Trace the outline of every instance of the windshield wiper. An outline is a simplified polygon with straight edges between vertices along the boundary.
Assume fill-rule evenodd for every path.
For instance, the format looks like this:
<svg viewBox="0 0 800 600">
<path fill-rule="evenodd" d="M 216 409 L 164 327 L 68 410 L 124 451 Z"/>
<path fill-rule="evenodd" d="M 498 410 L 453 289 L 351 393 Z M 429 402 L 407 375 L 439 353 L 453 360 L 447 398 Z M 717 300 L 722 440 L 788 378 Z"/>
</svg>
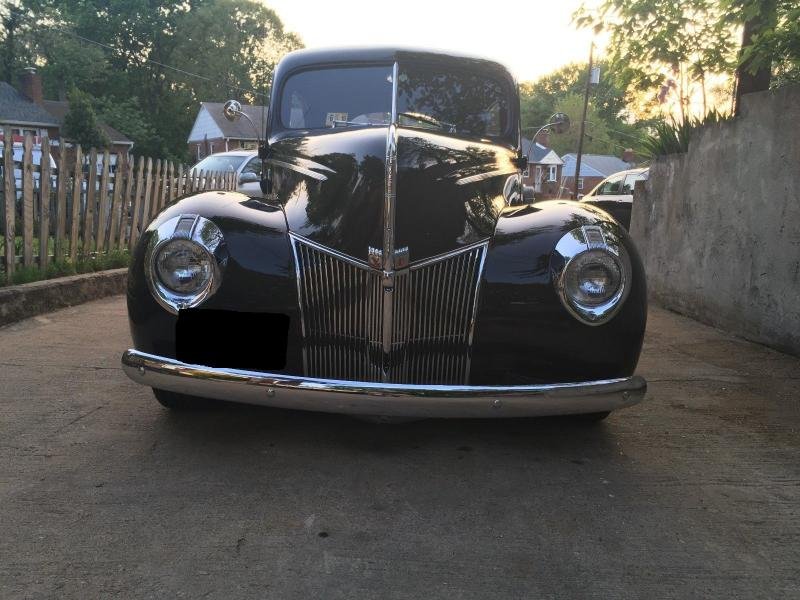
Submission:
<svg viewBox="0 0 800 600">
<path fill-rule="evenodd" d="M 355 126 L 370 127 L 377 126 L 379 125 L 374 123 L 368 122 L 360 122 L 337 120 L 333 120 L 333 129 L 340 125 L 351 125 Z"/>
<path fill-rule="evenodd" d="M 432 125 L 440 129 L 448 131 L 450 133 L 456 133 L 456 128 L 455 124 L 442 121 L 430 115 L 412 112 L 400 112 L 398 115 Z"/>
</svg>

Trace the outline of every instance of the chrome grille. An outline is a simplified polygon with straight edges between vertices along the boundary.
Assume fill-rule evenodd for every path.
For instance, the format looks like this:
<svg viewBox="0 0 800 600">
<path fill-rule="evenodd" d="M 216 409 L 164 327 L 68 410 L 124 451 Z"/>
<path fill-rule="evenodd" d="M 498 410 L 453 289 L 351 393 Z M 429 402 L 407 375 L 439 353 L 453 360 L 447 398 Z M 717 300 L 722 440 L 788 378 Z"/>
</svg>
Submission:
<svg viewBox="0 0 800 600">
<path fill-rule="evenodd" d="M 293 236 L 292 240 L 296 264 L 304 346 L 304 365 L 307 376 L 336 379 L 428 384 L 464 384 L 468 381 L 471 338 L 478 291 L 487 244 L 477 244 L 447 255 L 420 262 L 395 274 L 393 295 L 384 293 L 381 272 L 329 249 Z M 383 302 L 393 301 L 392 345 L 389 357 L 382 353 L 383 321 Z"/>
</svg>

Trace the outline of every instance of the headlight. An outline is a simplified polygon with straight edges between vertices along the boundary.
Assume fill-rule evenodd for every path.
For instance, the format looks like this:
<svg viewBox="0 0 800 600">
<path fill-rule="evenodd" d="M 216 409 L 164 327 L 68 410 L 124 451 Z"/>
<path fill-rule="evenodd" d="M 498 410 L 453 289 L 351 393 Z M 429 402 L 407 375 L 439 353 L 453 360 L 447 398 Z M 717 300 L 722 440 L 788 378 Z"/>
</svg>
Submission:
<svg viewBox="0 0 800 600">
<path fill-rule="evenodd" d="M 574 257 L 567 265 L 563 276 L 566 294 L 578 304 L 589 306 L 598 306 L 613 298 L 621 286 L 623 279 L 622 269 L 616 258 L 606 251 L 600 250 L 589 250 Z"/>
<path fill-rule="evenodd" d="M 223 241 L 222 233 L 212 221 L 196 215 L 181 215 L 163 223 L 152 232 L 145 257 L 146 277 L 151 293 L 162 306 L 175 314 L 181 309 L 197 306 L 212 294 L 219 286 L 225 262 L 221 245 Z"/>
<path fill-rule="evenodd" d="M 195 295 L 210 283 L 212 275 L 212 259 L 202 247 L 192 240 L 184 239 L 175 239 L 162 245 L 154 258 L 156 270 L 160 283 L 174 293 L 184 295 Z"/>
<path fill-rule="evenodd" d="M 630 260 L 624 247 L 615 234 L 598 226 L 584 226 L 568 232 L 557 244 L 551 260 L 551 267 L 555 287 L 562 303 L 571 314 L 586 324 L 599 325 L 611 319 L 623 304 L 629 291 L 631 275 Z"/>
</svg>

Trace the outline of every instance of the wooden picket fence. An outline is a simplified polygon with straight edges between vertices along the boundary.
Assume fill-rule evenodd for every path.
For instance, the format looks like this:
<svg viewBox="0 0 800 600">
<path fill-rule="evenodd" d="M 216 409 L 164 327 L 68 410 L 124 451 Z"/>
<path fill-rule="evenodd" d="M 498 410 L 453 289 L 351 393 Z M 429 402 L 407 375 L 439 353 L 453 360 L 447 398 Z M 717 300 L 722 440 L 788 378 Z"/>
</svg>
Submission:
<svg viewBox="0 0 800 600">
<path fill-rule="evenodd" d="M 2 161 L 3 183 L 0 193 L 3 197 L 4 217 L 2 222 L 4 239 L 2 261 L 6 279 L 11 282 L 16 266 L 21 263 L 24 267 L 38 266 L 44 273 L 50 261 L 65 261 L 107 252 L 132 249 L 141 234 L 155 215 L 178 198 L 189 193 L 208 190 L 234 190 L 237 184 L 235 173 L 190 172 L 183 165 L 164 160 L 140 157 L 135 162 L 122 155 L 90 149 L 87 155 L 80 146 L 71 147 L 68 153 L 62 144 L 55 173 L 50 164 L 50 141 L 43 136 L 39 147 L 43 150 L 38 166 L 33 159 L 34 140 L 29 134 L 23 139 L 21 160 L 15 160 L 13 140 L 10 129 L 5 128 Z"/>
</svg>

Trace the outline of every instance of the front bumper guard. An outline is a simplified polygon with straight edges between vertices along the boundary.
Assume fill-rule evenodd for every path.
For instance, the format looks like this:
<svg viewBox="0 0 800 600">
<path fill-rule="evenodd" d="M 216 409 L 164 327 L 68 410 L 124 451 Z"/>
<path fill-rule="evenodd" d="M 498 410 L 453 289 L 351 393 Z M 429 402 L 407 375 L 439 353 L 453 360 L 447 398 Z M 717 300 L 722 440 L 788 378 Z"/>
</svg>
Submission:
<svg viewBox="0 0 800 600">
<path fill-rule="evenodd" d="M 123 371 L 135 382 L 150 387 L 198 397 L 291 409 L 351 414 L 427 418 L 469 418 L 522 417 L 590 413 L 608 411 L 636 404 L 643 399 L 646 391 L 646 381 L 640 376 L 586 382 L 509 386 L 476 386 L 420 385 L 331 380 L 195 365 L 130 349 L 122 355 Z"/>
</svg>

